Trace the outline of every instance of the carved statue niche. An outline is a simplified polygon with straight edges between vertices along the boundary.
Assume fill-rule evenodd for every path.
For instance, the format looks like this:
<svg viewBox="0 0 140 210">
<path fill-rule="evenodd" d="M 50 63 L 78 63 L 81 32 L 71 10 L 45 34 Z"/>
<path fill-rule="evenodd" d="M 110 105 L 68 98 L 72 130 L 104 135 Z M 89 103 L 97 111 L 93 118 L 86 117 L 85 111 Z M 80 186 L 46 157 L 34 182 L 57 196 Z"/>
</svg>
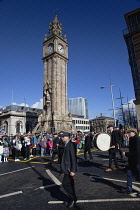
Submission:
<svg viewBox="0 0 140 210">
<path fill-rule="evenodd" d="M 47 108 L 51 106 L 51 100 L 52 88 L 49 81 L 47 81 L 44 86 L 43 91 L 44 89 L 43 94 L 43 96 L 45 101 L 44 106 L 44 108 L 47 112 Z"/>
</svg>

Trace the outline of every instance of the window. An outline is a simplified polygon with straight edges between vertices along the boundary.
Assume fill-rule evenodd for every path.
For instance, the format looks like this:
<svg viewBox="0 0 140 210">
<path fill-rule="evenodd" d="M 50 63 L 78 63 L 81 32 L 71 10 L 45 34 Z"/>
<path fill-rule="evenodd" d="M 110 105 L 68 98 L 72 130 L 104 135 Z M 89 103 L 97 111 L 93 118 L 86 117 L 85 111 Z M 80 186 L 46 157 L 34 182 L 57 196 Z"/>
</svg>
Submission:
<svg viewBox="0 0 140 210">
<path fill-rule="evenodd" d="M 137 100 L 140 100 L 140 90 L 136 90 L 135 92 L 135 96 Z"/>
<path fill-rule="evenodd" d="M 135 56 L 135 52 L 133 47 L 129 47 L 131 48 L 128 48 L 129 59 L 131 60 L 137 58 Z"/>
<path fill-rule="evenodd" d="M 137 90 L 135 89 L 140 89 L 140 75 L 134 75 L 133 77 L 134 89 Z"/>
<path fill-rule="evenodd" d="M 20 133 L 20 122 L 17 122 L 16 127 L 16 133 Z"/>
<path fill-rule="evenodd" d="M 6 132 L 7 134 L 8 132 L 8 122 L 6 120 L 4 124 L 4 129 Z"/>
<path fill-rule="evenodd" d="M 126 37 L 126 39 L 125 39 L 127 47 L 133 46 L 133 42 L 132 37 Z"/>
<path fill-rule="evenodd" d="M 130 62 L 131 70 L 132 74 L 134 74 L 138 73 L 138 69 L 137 62 L 134 60 Z"/>
<path fill-rule="evenodd" d="M 129 17 L 129 21 L 130 25 L 134 25 L 138 23 L 140 20 L 140 13 L 136 13 L 130 16 Z"/>
</svg>

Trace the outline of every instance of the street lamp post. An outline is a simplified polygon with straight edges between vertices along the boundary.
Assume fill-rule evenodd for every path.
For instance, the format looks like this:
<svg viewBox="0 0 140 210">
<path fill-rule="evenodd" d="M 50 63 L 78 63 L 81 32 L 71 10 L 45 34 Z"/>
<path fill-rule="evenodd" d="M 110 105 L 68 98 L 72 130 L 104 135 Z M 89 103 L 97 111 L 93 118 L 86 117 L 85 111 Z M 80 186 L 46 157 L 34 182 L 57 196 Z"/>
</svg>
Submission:
<svg viewBox="0 0 140 210">
<path fill-rule="evenodd" d="M 115 99 L 120 99 L 121 101 L 121 108 L 120 109 L 122 110 L 122 114 L 124 127 L 125 130 L 125 123 L 126 125 L 125 121 L 125 117 L 124 113 L 122 99 L 125 98 L 121 96 L 121 90 L 119 88 L 120 93 L 120 97 Z"/>
<path fill-rule="evenodd" d="M 110 85 L 109 86 L 101 87 L 100 86 L 101 89 L 105 88 L 110 87 L 111 96 L 112 104 L 113 115 L 114 121 L 115 127 L 116 125 L 116 120 L 115 113 L 114 100 L 113 92 L 112 87 L 116 85 L 112 85 L 111 80 L 110 78 Z"/>
<path fill-rule="evenodd" d="M 26 127 L 26 98 L 24 98 L 24 110 L 25 114 L 24 121 L 24 128 L 23 129 L 25 134 L 27 132 Z"/>
<path fill-rule="evenodd" d="M 127 98 L 128 110 L 128 120 L 129 126 L 133 126 L 131 124 L 131 117 L 129 104 L 130 104 L 128 100 L 128 96 Z"/>
</svg>

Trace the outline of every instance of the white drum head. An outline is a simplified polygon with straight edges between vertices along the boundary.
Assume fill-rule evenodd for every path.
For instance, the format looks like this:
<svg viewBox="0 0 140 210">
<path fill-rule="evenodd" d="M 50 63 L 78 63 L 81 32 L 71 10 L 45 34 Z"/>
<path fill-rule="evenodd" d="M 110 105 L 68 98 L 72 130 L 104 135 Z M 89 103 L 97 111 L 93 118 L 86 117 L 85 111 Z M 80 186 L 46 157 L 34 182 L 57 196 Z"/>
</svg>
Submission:
<svg viewBox="0 0 140 210">
<path fill-rule="evenodd" d="M 106 151 L 109 150 L 110 146 L 110 144 L 111 138 L 109 134 L 105 133 L 100 133 L 97 137 L 96 142 L 98 149 L 102 151 Z"/>
</svg>

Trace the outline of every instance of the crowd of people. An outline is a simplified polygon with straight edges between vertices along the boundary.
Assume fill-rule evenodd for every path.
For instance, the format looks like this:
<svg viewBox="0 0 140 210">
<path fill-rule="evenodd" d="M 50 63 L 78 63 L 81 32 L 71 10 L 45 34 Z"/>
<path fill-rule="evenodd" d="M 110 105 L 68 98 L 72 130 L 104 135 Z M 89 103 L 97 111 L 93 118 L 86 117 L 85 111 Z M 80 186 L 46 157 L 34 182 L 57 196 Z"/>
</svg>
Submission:
<svg viewBox="0 0 140 210">
<path fill-rule="evenodd" d="M 8 134 L 7 133 L 3 133 L 0 137 L 0 162 L 8 162 L 8 157 L 10 156 L 16 161 L 14 162 L 19 161 L 19 156 L 23 156 L 24 160 L 27 160 L 34 156 L 38 156 L 51 155 L 52 157 L 52 162 L 57 154 L 58 154 L 58 158 L 61 158 L 59 154 L 62 153 L 63 149 L 63 144 L 61 138 L 62 131 L 61 133 L 61 130 L 58 134 L 56 133 L 51 134 L 47 133 L 41 133 L 33 135 L 29 132 L 26 134 L 20 135 L 22 134 L 18 133 L 14 136 L 8 136 Z M 77 155 L 80 151 L 80 149 L 84 149 L 84 159 L 87 160 L 87 151 L 89 155 L 90 156 L 90 160 L 92 160 L 91 148 L 95 147 L 93 141 L 95 134 L 96 136 L 96 132 L 88 132 L 86 133 L 78 132 L 75 134 L 71 134 L 71 140 L 76 143 Z M 120 140 L 119 138 L 119 143 L 120 147 L 128 147 L 129 143 L 129 138 L 127 132 L 121 131 L 120 130 L 121 136 Z"/>
<path fill-rule="evenodd" d="M 8 162 L 8 157 L 11 156 L 15 161 L 19 161 L 19 155 L 23 156 L 23 160 L 28 160 L 34 156 L 43 156 L 47 154 L 51 156 L 50 164 L 53 164 L 56 154 L 58 157 L 58 162 L 60 165 L 60 172 L 64 174 L 64 179 L 62 184 L 67 193 L 69 200 L 65 202 L 68 208 L 72 208 L 76 203 L 77 199 L 75 192 L 74 181 L 74 177 L 77 170 L 77 155 L 82 148 L 84 151 L 84 160 L 87 161 L 87 151 L 91 162 L 93 159 L 91 149 L 94 148 L 94 139 L 97 133 L 93 132 L 84 133 L 78 132 L 74 134 L 61 131 L 59 133 L 55 133 L 51 134 L 47 133 L 42 133 L 33 135 L 29 132 L 26 134 L 22 135 L 18 133 L 14 136 L 9 136 L 5 133 L 0 136 L 0 162 Z M 113 128 L 113 125 L 109 125 L 107 128 L 107 132 L 110 136 L 110 146 L 108 151 L 109 157 L 109 167 L 104 171 L 109 172 L 114 170 L 118 170 L 119 168 L 116 155 L 119 152 L 121 159 L 125 156 L 128 157 L 127 176 L 127 188 L 123 193 L 125 192 L 129 194 L 133 191 L 132 186 L 132 179 L 133 173 L 137 171 L 137 176 L 140 181 L 140 136 L 137 130 L 132 128 L 125 131 L 120 130 L 118 127 Z M 123 147 L 128 147 L 129 151 L 125 152 L 123 151 Z M 113 163 L 113 159 L 114 161 L 115 167 L 112 167 Z M 140 196 L 140 192 L 138 192 L 136 196 Z"/>
<path fill-rule="evenodd" d="M 15 134 L 17 135 L 11 136 L 13 135 L 9 136 L 8 135 L 7 133 L 3 133 L 0 137 L 0 162 L 8 162 L 8 156 L 12 157 L 15 161 L 19 161 L 19 156 L 22 156 L 26 161 L 34 156 L 38 156 L 51 155 L 52 157 L 52 161 L 53 161 L 55 157 L 59 152 L 59 159 L 63 150 L 63 146 L 64 146 L 62 142 L 61 135 L 63 132 L 60 131 L 59 133 L 55 133 L 51 134 L 47 133 L 41 133 L 33 135 L 29 132 L 26 134 L 21 135 L 20 133 Z M 84 134 L 79 133 L 75 134 L 72 134 L 71 137 L 73 142 L 75 142 L 77 153 L 79 152 L 81 148 L 84 148 L 85 137 L 86 135 Z"/>
</svg>

